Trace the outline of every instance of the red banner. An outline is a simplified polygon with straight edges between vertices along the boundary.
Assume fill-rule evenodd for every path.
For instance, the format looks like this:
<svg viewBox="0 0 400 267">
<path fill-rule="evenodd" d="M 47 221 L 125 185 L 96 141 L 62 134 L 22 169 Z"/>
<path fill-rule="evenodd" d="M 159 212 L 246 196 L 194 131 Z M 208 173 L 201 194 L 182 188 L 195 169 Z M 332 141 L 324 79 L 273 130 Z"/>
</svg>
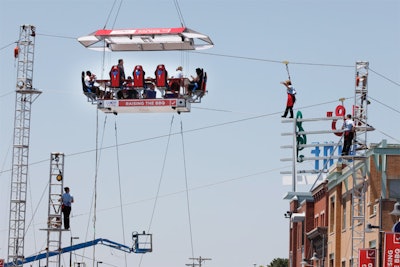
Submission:
<svg viewBox="0 0 400 267">
<path fill-rule="evenodd" d="M 376 249 L 360 249 L 359 252 L 359 267 L 375 267 L 376 265 L 376 257 L 377 253 Z"/>
<path fill-rule="evenodd" d="M 149 99 L 145 99 L 141 100 L 120 100 L 118 103 L 120 107 L 127 106 L 127 107 L 132 106 L 150 107 L 153 106 L 176 106 L 176 99 L 155 99 L 147 100 Z"/>
<path fill-rule="evenodd" d="M 149 35 L 153 34 L 157 35 L 168 34 L 176 34 L 184 32 L 185 28 L 183 27 L 179 27 L 181 28 L 153 28 L 131 29 L 117 29 L 113 30 L 103 29 L 97 30 L 94 35 L 97 36 L 112 36 L 123 35 L 121 36 L 128 35 Z"/>
<path fill-rule="evenodd" d="M 392 267 L 400 267 L 400 233 L 385 233 L 384 250 L 383 266 Z"/>
<path fill-rule="evenodd" d="M 0 267 L 4 267 L 4 259 L 0 259 Z"/>
</svg>

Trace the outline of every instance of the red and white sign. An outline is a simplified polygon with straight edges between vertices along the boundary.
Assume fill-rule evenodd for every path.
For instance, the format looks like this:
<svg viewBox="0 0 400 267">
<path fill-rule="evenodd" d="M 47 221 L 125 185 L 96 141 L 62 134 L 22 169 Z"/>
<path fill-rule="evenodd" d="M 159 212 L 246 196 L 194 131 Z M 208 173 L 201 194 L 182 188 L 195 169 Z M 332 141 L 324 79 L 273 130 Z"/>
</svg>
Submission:
<svg viewBox="0 0 400 267">
<path fill-rule="evenodd" d="M 0 267 L 4 267 L 4 259 L 0 259 Z"/>
<path fill-rule="evenodd" d="M 121 29 L 111 30 L 105 29 L 97 30 L 94 35 L 97 36 L 108 36 L 129 35 L 155 35 L 174 34 L 178 34 L 184 32 L 185 28 L 183 27 L 179 27 L 181 28 L 153 28 L 131 29 Z"/>
<path fill-rule="evenodd" d="M 360 249 L 359 252 L 359 267 L 375 267 L 376 265 L 376 257 L 377 253 L 376 249 Z"/>
<path fill-rule="evenodd" d="M 400 267 L 400 233 L 385 233 L 384 249 L 383 266 L 392 267 Z"/>
<path fill-rule="evenodd" d="M 172 106 L 176 106 L 176 99 L 154 99 L 150 100 L 120 100 L 118 103 L 120 107 L 151 107 Z"/>
</svg>

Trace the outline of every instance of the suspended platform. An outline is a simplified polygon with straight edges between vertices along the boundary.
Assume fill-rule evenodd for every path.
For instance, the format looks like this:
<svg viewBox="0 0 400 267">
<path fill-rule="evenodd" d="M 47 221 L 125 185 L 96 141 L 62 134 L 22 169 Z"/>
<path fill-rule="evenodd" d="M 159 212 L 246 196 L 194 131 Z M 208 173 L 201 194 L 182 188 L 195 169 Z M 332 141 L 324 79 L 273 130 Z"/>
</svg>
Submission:
<svg viewBox="0 0 400 267">
<path fill-rule="evenodd" d="M 201 80 L 198 83 L 200 87 L 195 90 L 188 90 L 190 83 L 189 78 L 167 78 L 167 73 L 163 67 L 163 72 L 157 72 L 156 78 L 144 78 L 144 71 L 140 71 L 140 77 L 137 77 L 138 71 L 133 72 L 134 79 L 128 80 L 119 80 L 118 75 L 116 80 L 112 74 L 110 80 L 97 80 L 95 84 L 97 88 L 95 91 L 93 87 L 87 87 L 85 83 L 85 72 L 82 72 L 81 78 L 83 91 L 89 102 L 96 104 L 98 109 L 106 113 L 147 113 L 190 112 L 191 108 L 191 103 L 200 103 L 202 98 L 206 93 L 207 74 L 202 70 Z"/>
<path fill-rule="evenodd" d="M 197 78 L 191 81 L 186 77 L 170 78 L 164 64 L 159 64 L 154 72 L 155 77 L 146 76 L 142 66 L 135 65 L 132 72 L 127 66 L 123 72 L 117 65 L 111 67 L 109 80 L 95 80 L 96 88 L 85 83 L 85 71 L 81 77 L 83 91 L 89 102 L 97 105 L 98 109 L 106 113 L 141 113 L 164 112 L 190 112 L 191 103 L 200 103 L 202 98 L 206 94 L 207 74 L 202 68 L 196 68 Z M 185 27 L 177 28 L 153 28 L 131 29 L 101 29 L 85 36 L 79 37 L 78 41 L 86 48 L 99 51 L 175 51 L 208 49 L 215 46 L 208 36 Z"/>
<path fill-rule="evenodd" d="M 101 29 L 85 36 L 79 37 L 78 40 L 82 45 L 89 49 L 101 51 L 160 51 L 183 50 L 199 50 L 208 49 L 214 46 L 214 44 L 208 36 L 185 27 L 180 27 L 176 28 L 153 28 L 131 29 Z"/>
</svg>

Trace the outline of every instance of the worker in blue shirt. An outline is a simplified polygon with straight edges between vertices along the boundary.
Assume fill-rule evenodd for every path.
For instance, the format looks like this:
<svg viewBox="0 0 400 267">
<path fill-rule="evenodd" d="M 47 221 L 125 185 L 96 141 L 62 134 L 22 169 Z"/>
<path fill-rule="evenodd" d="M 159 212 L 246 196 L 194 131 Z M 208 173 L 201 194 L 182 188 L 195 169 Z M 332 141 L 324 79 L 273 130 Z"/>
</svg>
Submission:
<svg viewBox="0 0 400 267">
<path fill-rule="evenodd" d="M 74 200 L 73 196 L 70 195 L 70 191 L 69 187 L 65 187 L 64 189 L 65 193 L 63 194 L 61 198 L 62 204 L 62 210 L 64 221 L 64 228 L 67 230 L 69 230 L 70 226 L 70 221 L 69 217 L 71 212 L 71 205 L 74 201 Z"/>
</svg>

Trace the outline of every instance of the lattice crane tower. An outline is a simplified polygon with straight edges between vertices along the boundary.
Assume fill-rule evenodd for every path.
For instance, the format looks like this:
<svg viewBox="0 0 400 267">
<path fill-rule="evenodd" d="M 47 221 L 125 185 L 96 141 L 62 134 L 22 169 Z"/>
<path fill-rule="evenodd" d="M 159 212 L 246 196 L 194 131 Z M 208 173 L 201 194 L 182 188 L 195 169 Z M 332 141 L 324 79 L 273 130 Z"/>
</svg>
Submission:
<svg viewBox="0 0 400 267">
<path fill-rule="evenodd" d="M 25 225 L 28 167 L 29 146 L 30 134 L 31 110 L 31 105 L 42 92 L 33 88 L 33 69 L 34 61 L 35 27 L 31 25 L 21 25 L 18 43 L 15 49 L 15 55 L 17 62 L 17 70 L 16 93 L 14 127 L 13 150 L 11 181 L 10 208 L 9 218 L 8 255 L 8 262 L 15 262 L 14 266 L 23 266 L 20 262 L 24 257 L 24 247 Z"/>
<path fill-rule="evenodd" d="M 359 61 L 356 64 L 356 76 L 354 104 L 353 108 L 354 116 L 355 132 L 353 141 L 354 147 L 354 154 L 349 156 L 352 158 L 353 177 L 352 198 L 352 214 L 351 218 L 352 222 L 352 266 L 358 266 L 358 250 L 365 247 L 365 209 L 366 205 L 365 200 L 366 174 L 367 170 L 366 155 L 368 147 L 367 132 L 375 130 L 374 128 L 368 124 L 368 107 L 369 103 L 368 96 L 368 80 L 369 62 Z M 361 166 L 359 169 L 355 166 L 358 164 Z"/>
</svg>

